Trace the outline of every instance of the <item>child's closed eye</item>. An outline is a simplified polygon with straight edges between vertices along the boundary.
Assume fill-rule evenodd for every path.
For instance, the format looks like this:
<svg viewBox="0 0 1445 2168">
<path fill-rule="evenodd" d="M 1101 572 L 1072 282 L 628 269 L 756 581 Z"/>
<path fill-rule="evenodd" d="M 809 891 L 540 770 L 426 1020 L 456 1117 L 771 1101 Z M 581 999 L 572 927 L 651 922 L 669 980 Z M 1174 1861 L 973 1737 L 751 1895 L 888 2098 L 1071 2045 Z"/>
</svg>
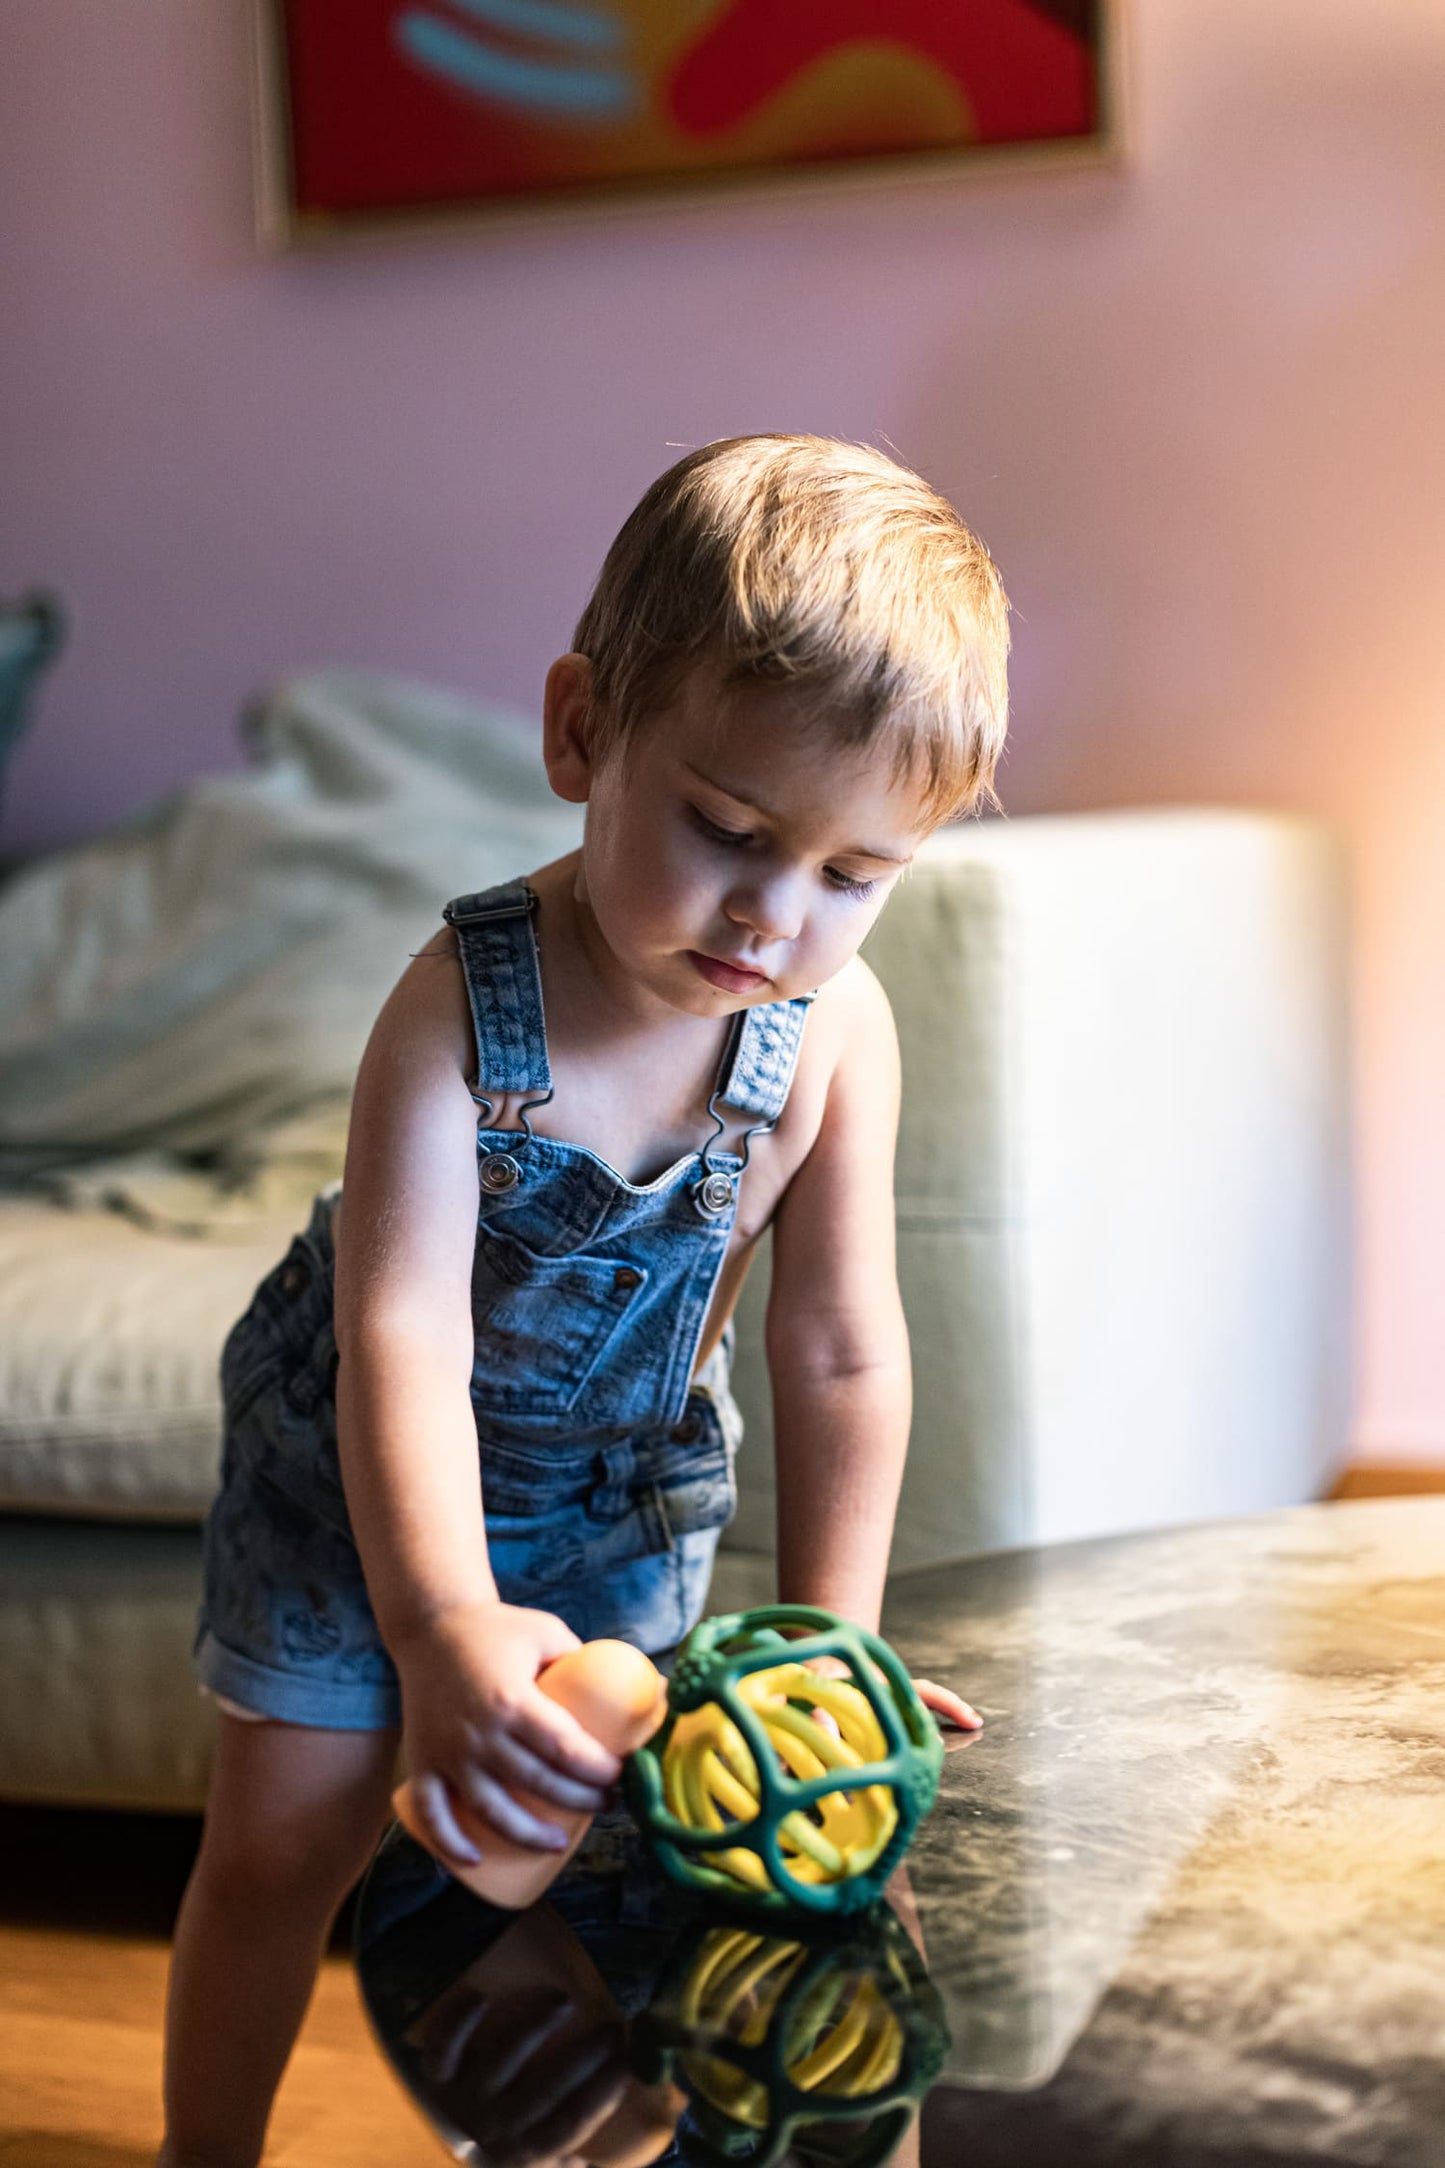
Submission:
<svg viewBox="0 0 1445 2168">
<path fill-rule="evenodd" d="M 727 847 L 741 846 L 751 841 L 749 831 L 731 829 L 711 819 L 697 806 L 688 806 L 688 812 L 692 823 L 706 839 Z"/>
<path fill-rule="evenodd" d="M 874 893 L 879 884 L 875 879 L 862 879 L 850 876 L 840 869 L 830 867 L 825 869 L 825 876 L 831 885 L 841 892 L 859 899 L 866 898 Z"/>
<path fill-rule="evenodd" d="M 697 806 L 689 805 L 687 811 L 692 824 L 705 839 L 725 848 L 741 848 L 753 840 L 750 831 L 732 829 L 714 820 Z M 830 886 L 841 893 L 863 900 L 873 894 L 879 885 L 876 880 L 853 877 L 837 867 L 824 867 L 824 878 Z"/>
</svg>

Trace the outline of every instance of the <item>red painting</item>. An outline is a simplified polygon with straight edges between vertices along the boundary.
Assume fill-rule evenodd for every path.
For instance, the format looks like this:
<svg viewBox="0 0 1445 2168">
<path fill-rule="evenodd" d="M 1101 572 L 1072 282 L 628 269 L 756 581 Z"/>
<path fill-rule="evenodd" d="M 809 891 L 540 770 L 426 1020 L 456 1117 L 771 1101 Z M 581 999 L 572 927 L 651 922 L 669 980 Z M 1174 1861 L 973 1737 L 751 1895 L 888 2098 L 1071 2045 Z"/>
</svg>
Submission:
<svg viewBox="0 0 1445 2168">
<path fill-rule="evenodd" d="M 1103 130 L 1102 0 L 272 0 L 289 212 L 302 225 L 578 190 L 691 180 L 724 172 L 1013 146 L 1096 143 Z"/>
</svg>

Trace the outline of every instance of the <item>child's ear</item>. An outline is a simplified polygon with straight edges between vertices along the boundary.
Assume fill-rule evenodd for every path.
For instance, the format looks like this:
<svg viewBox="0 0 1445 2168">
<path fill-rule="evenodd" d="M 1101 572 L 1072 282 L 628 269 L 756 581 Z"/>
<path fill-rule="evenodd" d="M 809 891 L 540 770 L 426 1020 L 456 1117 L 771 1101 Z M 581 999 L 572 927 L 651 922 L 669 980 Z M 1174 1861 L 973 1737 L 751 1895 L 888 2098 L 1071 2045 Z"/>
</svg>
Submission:
<svg viewBox="0 0 1445 2168">
<path fill-rule="evenodd" d="M 543 718 L 543 754 L 549 781 L 554 793 L 568 802 L 585 803 L 590 795 L 594 773 L 592 750 L 592 670 L 589 658 L 575 652 L 563 655 L 550 666 L 545 684 Z"/>
</svg>

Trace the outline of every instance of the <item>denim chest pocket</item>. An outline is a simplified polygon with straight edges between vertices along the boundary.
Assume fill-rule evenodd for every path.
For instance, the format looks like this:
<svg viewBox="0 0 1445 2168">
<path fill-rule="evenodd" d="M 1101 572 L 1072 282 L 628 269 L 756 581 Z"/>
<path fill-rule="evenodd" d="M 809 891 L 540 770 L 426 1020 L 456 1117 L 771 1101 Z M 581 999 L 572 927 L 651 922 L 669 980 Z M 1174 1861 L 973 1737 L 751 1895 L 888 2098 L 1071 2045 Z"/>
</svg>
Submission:
<svg viewBox="0 0 1445 2168">
<path fill-rule="evenodd" d="M 536 1254 L 512 1235 L 486 1228 L 479 1231 L 473 1273 L 473 1314 L 476 1339 L 471 1398 L 478 1409 L 512 1413 L 566 1411 L 574 1406 L 610 1342 L 647 1288 L 646 1269 L 617 1259 L 586 1255 L 551 1257 Z"/>
</svg>

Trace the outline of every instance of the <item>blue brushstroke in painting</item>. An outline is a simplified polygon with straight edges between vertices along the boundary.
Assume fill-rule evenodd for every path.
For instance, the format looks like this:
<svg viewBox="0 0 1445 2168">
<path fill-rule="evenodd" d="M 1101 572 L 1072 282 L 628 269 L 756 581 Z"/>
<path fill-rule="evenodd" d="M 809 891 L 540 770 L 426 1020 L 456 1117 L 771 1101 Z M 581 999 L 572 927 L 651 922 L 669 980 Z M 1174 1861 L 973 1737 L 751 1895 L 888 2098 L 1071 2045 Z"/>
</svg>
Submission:
<svg viewBox="0 0 1445 2168">
<path fill-rule="evenodd" d="M 537 42 L 615 52 L 624 43 L 625 28 L 612 14 L 592 8 L 557 4 L 559 0 L 451 0 L 455 11 L 501 30 L 532 38 Z"/>
<path fill-rule="evenodd" d="M 405 58 L 473 96 L 526 110 L 569 115 L 576 119 L 619 120 L 634 109 L 638 101 L 637 87 L 631 75 L 616 69 L 565 66 L 494 49 L 431 14 L 413 8 L 398 18 L 394 26 L 394 41 Z M 584 12 L 529 4 L 529 0 L 471 0 L 471 12 L 495 21 L 505 14 L 508 28 L 530 27 L 549 40 L 560 39 L 559 19 Z M 599 41 L 589 27 L 586 41 L 596 49 Z M 532 23 L 533 16 L 544 17 L 544 24 Z"/>
</svg>

